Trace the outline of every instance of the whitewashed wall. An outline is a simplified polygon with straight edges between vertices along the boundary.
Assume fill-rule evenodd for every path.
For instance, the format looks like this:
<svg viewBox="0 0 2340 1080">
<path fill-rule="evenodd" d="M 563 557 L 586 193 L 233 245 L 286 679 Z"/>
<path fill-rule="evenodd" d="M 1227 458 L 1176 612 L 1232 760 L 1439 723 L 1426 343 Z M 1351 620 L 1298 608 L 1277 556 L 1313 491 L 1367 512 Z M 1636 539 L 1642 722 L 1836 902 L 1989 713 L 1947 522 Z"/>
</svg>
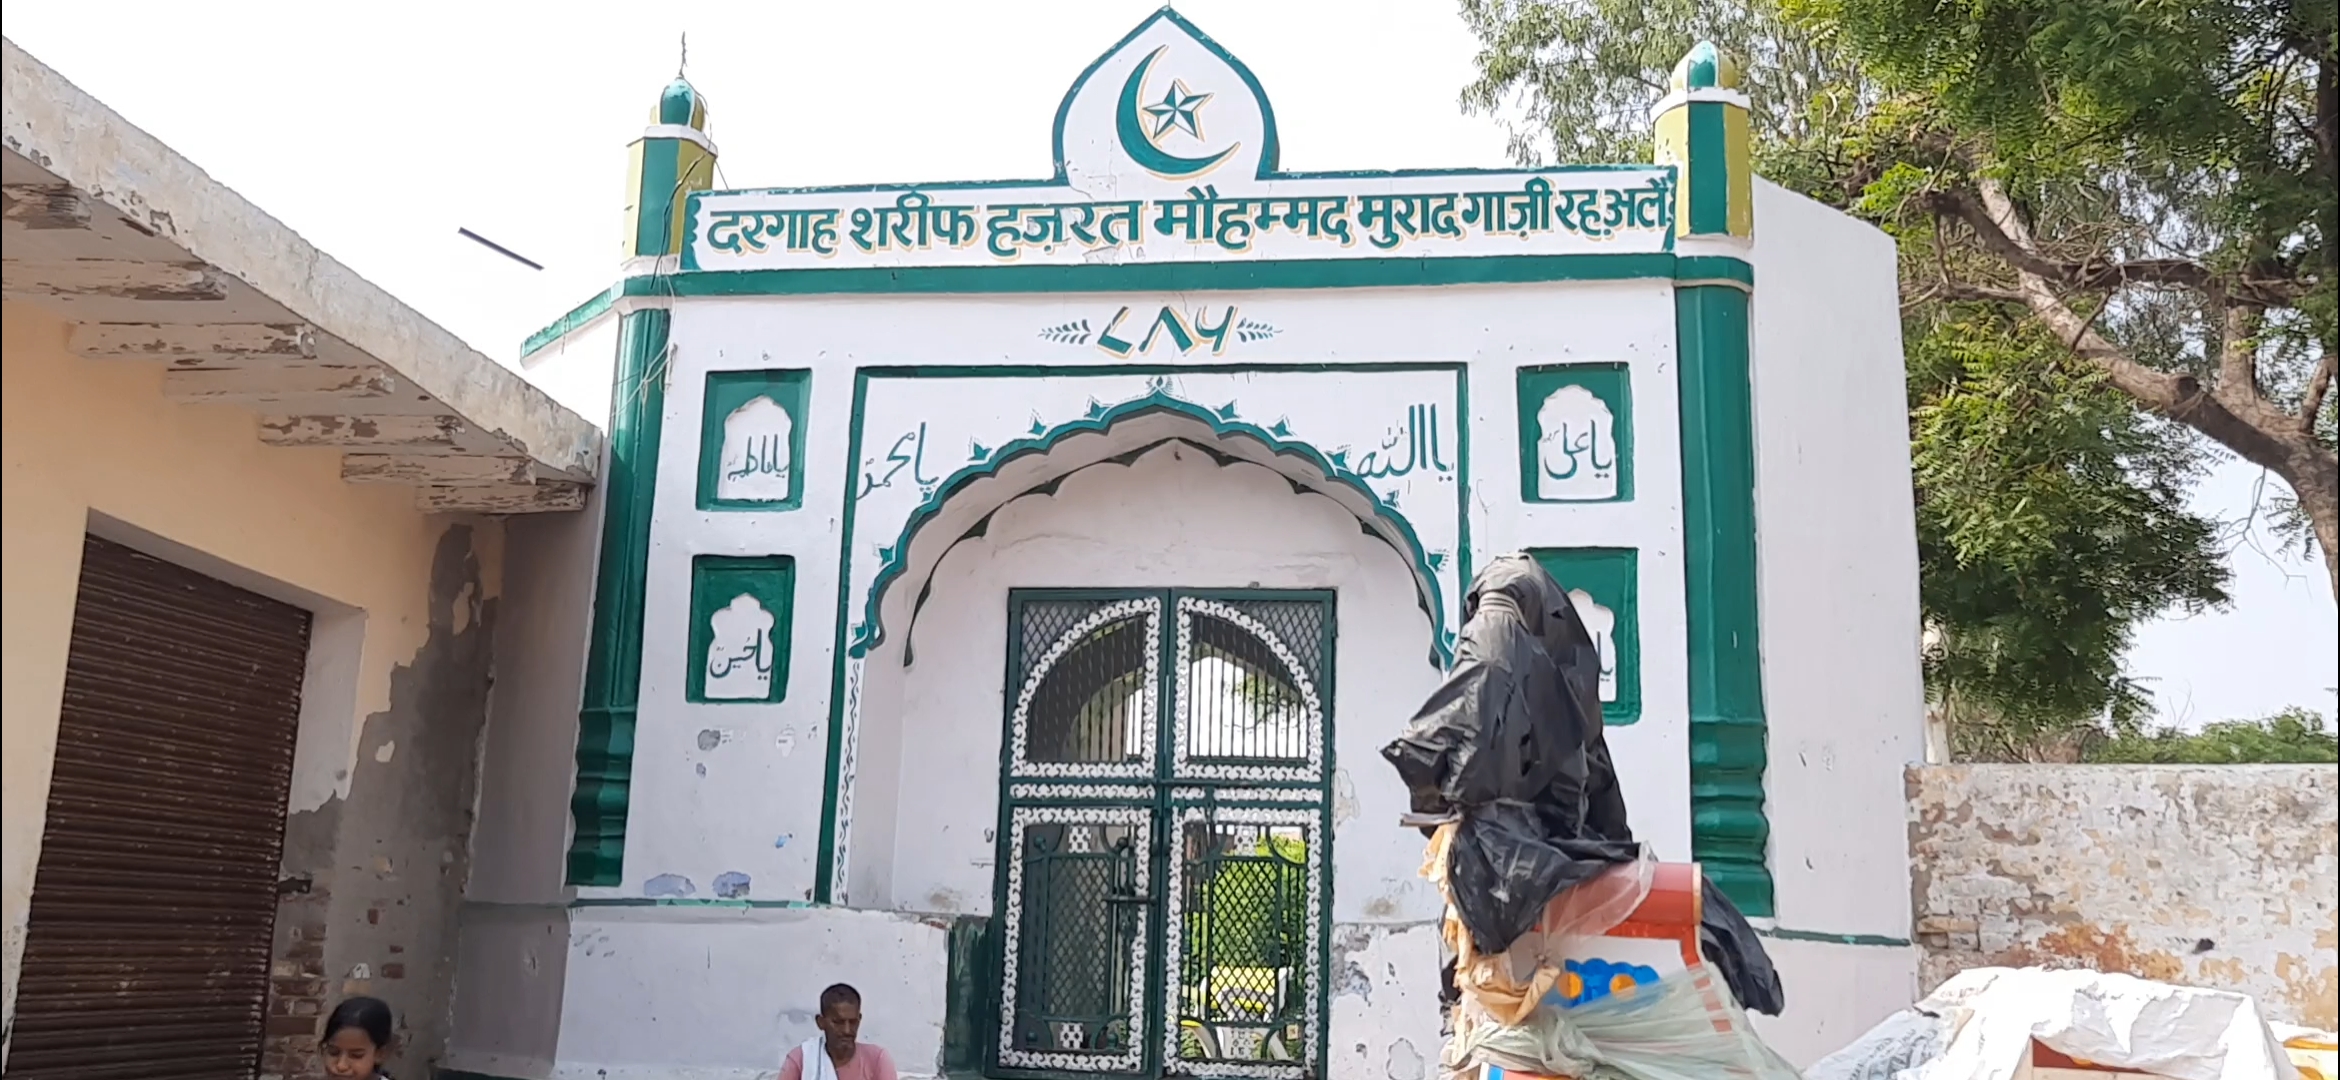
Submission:
<svg viewBox="0 0 2340 1080">
<path fill-rule="evenodd" d="M 1790 1011 L 1760 1029 L 1790 1060 L 1804 1065 L 1843 1044 L 1914 996 L 1917 958 L 1911 938 L 1907 825 L 1887 809 L 1903 803 L 1902 767 L 1922 759 L 1922 676 L 1919 668 L 1917 570 L 1894 247 L 1880 231 L 1760 180 L 1757 187 L 1753 353 L 1761 584 L 1760 607 L 1769 744 L 1767 788 L 1779 931 L 1814 938 L 1770 942 L 1786 984 Z"/>
<path fill-rule="evenodd" d="M 1087 366 L 1180 361 L 1169 347 L 1125 360 L 1042 341 L 1038 328 L 1119 308 L 1232 304 L 1279 327 L 1278 335 L 1187 363 L 1470 363 L 1474 557 L 1526 546 L 1641 545 L 1645 719 L 1613 736 L 1639 831 L 1677 858 L 1688 854 L 1686 674 L 1682 661 L 1678 465 L 1674 444 L 1671 291 L 1664 283 L 1591 283 L 1560 286 L 1082 297 L 776 298 L 687 302 L 677 309 L 648 588 L 642 693 L 623 885 L 587 895 L 638 898 L 651 878 L 688 881 L 702 897 L 717 874 L 748 874 L 754 900 L 803 900 L 813 891 L 836 625 L 836 594 L 853 372 L 857 366 L 1004 364 Z M 1590 360 L 1633 364 L 1638 455 L 1636 500 L 1591 507 L 1519 504 L 1514 376 L 1519 366 Z M 790 554 L 798 560 L 791 674 L 786 700 L 776 706 L 684 703 L 690 556 Z M 701 386 L 709 370 L 811 369 L 802 509 L 770 512 L 703 511 L 696 508 Z M 1344 396 L 1345 373 L 1328 372 L 1324 393 Z M 1007 380 L 996 393 L 1013 398 L 1018 384 Z M 856 798 L 856 815 L 871 812 L 868 798 Z"/>
<path fill-rule="evenodd" d="M 653 531 L 640 713 L 623 884 L 579 891 L 589 903 L 639 903 L 652 894 L 707 898 L 718 875 L 745 875 L 751 902 L 800 902 L 812 896 L 821 820 L 855 368 L 1180 363 L 1175 349 L 1121 359 L 1040 339 L 1036 328 L 1126 307 L 1233 303 L 1279 333 L 1188 364 L 1467 363 L 1473 561 L 1524 547 L 1625 547 L 1639 551 L 1642 719 L 1610 733 L 1637 831 L 1669 859 L 1689 855 L 1687 698 L 1673 297 L 1670 282 L 1247 294 L 691 300 L 677 308 Z M 918 663 L 900 667 L 901 627 L 873 652 L 864 693 L 850 897 L 868 911 L 602 906 L 571 911 L 558 1074 L 752 1076 L 798 1039 L 819 985 L 846 978 L 886 1004 L 887 1025 L 869 1029 L 915 1075 L 939 1053 L 946 915 L 990 909 L 1006 589 L 1049 584 L 1330 586 L 1339 589 L 1332 1075 L 1428 1076 L 1436 1055 L 1434 902 L 1418 880 L 1419 838 L 1393 824 L 1404 797 L 1375 753 L 1437 679 L 1423 654 L 1430 632 L 1398 554 L 1358 533 L 1356 518 L 1247 464 L 1223 468 L 1158 452 L 1131 465 L 1089 470 L 1049 497 L 1012 506 L 940 567 L 918 631 Z M 1898 772 L 1917 747 L 1914 570 L 1890 247 L 1875 233 L 1767 187 L 1758 195 L 1761 274 L 1754 329 L 1773 859 L 1783 934 L 1774 944 L 1795 1012 L 1767 1029 L 1792 1059 L 1812 1060 L 1907 998 L 1915 959 L 1907 948 L 1846 942 L 1906 939 L 1909 925 Z M 1584 361 L 1628 364 L 1635 441 L 1634 498 L 1595 505 L 1521 500 L 1518 369 Z M 684 702 L 691 556 L 795 556 L 792 667 L 785 701 L 770 706 Z M 696 508 L 703 380 L 711 370 L 810 369 L 800 510 L 707 512 Z M 1325 372 L 1324 394 L 1368 401 L 1355 373 Z M 1012 402 L 1020 380 L 1001 380 L 990 392 Z"/>
</svg>

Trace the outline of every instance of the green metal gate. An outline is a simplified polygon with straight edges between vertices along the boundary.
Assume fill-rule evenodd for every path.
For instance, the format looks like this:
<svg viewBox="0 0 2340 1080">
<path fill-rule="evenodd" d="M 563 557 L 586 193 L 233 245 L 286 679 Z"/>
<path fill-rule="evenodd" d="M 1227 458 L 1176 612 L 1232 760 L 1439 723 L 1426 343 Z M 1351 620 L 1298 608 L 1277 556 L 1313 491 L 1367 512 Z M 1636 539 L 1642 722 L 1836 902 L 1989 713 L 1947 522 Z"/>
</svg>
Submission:
<svg viewBox="0 0 2340 1080">
<path fill-rule="evenodd" d="M 1324 980 L 1329 891 L 1330 712 L 1334 609 L 1330 592 L 1239 590 L 1015 590 L 1010 599 L 997 899 L 999 1010 L 990 1053 L 993 1074 L 1004 1076 L 1234 1077 L 1295 1080 L 1322 1076 L 1326 1004 Z"/>
</svg>

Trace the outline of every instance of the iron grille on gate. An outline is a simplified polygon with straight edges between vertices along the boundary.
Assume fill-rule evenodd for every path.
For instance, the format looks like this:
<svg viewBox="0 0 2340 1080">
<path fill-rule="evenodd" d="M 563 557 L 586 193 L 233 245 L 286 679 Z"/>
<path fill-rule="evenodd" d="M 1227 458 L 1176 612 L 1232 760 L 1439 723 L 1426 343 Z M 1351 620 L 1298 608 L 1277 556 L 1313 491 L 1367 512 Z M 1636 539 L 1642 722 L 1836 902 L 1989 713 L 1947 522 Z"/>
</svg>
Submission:
<svg viewBox="0 0 2340 1080">
<path fill-rule="evenodd" d="M 1301 1080 L 1320 1075 L 1323 1058 L 1327 799 L 1333 596 L 1324 592 L 1019 590 L 1011 594 L 999 890 L 1001 998 L 991 1062 L 1006 1075 L 1112 1074 Z"/>
</svg>

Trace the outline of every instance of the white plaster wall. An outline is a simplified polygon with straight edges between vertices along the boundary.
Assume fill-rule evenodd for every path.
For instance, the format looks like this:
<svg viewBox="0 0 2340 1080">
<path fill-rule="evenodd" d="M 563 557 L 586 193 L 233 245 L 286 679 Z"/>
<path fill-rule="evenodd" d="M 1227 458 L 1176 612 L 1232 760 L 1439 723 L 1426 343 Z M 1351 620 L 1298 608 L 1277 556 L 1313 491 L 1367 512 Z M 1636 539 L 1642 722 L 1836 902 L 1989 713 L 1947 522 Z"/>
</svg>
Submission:
<svg viewBox="0 0 2340 1080">
<path fill-rule="evenodd" d="M 1330 976 L 1332 987 L 1328 1076 L 1340 1080 L 1428 1080 L 1439 1075 L 1437 1063 L 1443 1047 L 1438 1010 L 1439 931 L 1434 923 L 1406 926 L 1336 925 Z"/>
<path fill-rule="evenodd" d="M 874 651 L 863 763 L 865 774 L 896 772 L 901 810 L 888 837 L 856 817 L 855 863 L 890 863 L 892 890 L 855 901 L 906 910 L 990 915 L 992 907 L 1008 590 L 1013 587 L 1243 587 L 1335 590 L 1337 620 L 1332 718 L 1338 799 L 1335 808 L 1333 917 L 1337 922 L 1430 920 L 1440 913 L 1435 891 L 1418 877 L 1422 839 L 1395 823 L 1407 804 L 1403 788 L 1377 754 L 1440 680 L 1424 656 L 1430 631 L 1406 565 L 1392 548 L 1364 535 L 1352 515 L 1322 495 L 1295 495 L 1280 475 L 1250 463 L 1221 467 L 1193 448 L 1173 444 L 1155 449 L 1128 466 L 1104 464 L 1077 472 L 1051 496 L 1031 496 L 1011 502 L 997 514 L 983 539 L 959 545 L 943 563 L 916 631 L 916 663 L 901 669 L 897 645 Z M 869 736 L 898 727 L 899 764 L 889 771 Z M 899 682 L 896 712 L 882 713 L 881 681 Z M 865 813 L 881 801 L 878 790 L 864 789 L 856 801 Z"/>
<path fill-rule="evenodd" d="M 553 903 L 563 900 L 578 723 L 596 583 L 604 487 L 596 485 L 582 513 L 518 516 L 507 522 L 505 596 L 495 631 L 497 660 L 481 762 L 482 775 L 466 901 L 496 904 Z"/>
<path fill-rule="evenodd" d="M 811 894 L 820 826 L 854 370 L 859 366 L 1401 363 L 1460 362 L 1472 364 L 1470 545 L 1475 558 L 1527 546 L 1609 545 L 1642 547 L 1644 720 L 1612 734 L 1638 832 L 1675 858 L 1687 855 L 1689 830 L 1685 667 L 1683 653 L 1671 289 L 1664 282 L 1597 283 L 1426 289 L 1127 295 L 694 299 L 677 304 L 649 574 L 642 690 L 624 883 L 586 896 L 641 896 L 647 880 L 667 873 L 689 880 L 702 896 L 717 873 L 747 872 L 755 899 L 801 899 Z M 1513 400 L 1518 366 L 1573 361 L 1624 361 L 1633 364 L 1638 456 L 1634 502 L 1594 506 L 1520 505 Z M 793 654 L 787 699 L 779 705 L 691 705 L 683 699 L 690 555 L 792 555 L 798 560 Z M 713 369 L 809 368 L 811 375 L 801 509 L 769 513 L 699 511 L 694 496 L 704 375 Z M 1167 346 L 1126 359 L 1042 340 L 1038 328 L 1077 318 L 1102 326 L 1120 306 L 1138 310 L 1230 304 L 1279 328 L 1272 338 L 1182 356 Z M 856 789 L 857 826 L 876 796 Z M 885 893 L 912 903 L 913 891 L 888 886 Z M 706 731 L 716 749 L 698 749 Z"/>
<path fill-rule="evenodd" d="M 1785 990 L 1788 1007 L 1781 1017 L 1753 1016 L 1756 1034 L 1800 1070 L 1857 1039 L 1874 1025 L 1916 998 L 1918 951 L 1913 945 L 1866 945 L 1773 938 L 1763 942 L 1777 969 Z"/>
<path fill-rule="evenodd" d="M 567 960 L 569 987 L 562 1009 L 556 1080 L 748 1080 L 769 1077 L 787 1051 L 813 1035 L 818 993 L 831 982 L 850 982 L 863 994 L 863 1040 L 887 1048 L 904 1078 L 937 1075 L 942 1047 L 948 931 L 944 921 L 852 910 L 660 906 L 582 908 L 572 912 Z"/>
<path fill-rule="evenodd" d="M 1531 334 L 1518 327 L 1521 340 L 1474 365 L 1470 372 L 1474 449 L 1474 531 L 1480 558 L 1531 548 L 1618 547 L 1638 549 L 1642 709 L 1640 722 L 1606 730 L 1636 836 L 1665 859 L 1688 860 L 1691 852 L 1686 591 L 1683 563 L 1679 403 L 1673 292 L 1671 282 L 1613 282 L 1563 286 L 1543 318 L 1554 325 Z M 1521 500 L 1518 370 L 1556 363 L 1628 363 L 1634 452 L 1633 499 L 1604 503 L 1534 503 Z"/>
<path fill-rule="evenodd" d="M 597 486 L 581 514 L 517 516 L 506 524 L 507 577 L 496 629 L 496 668 L 481 756 L 481 779 L 463 907 L 459 911 L 453 1006 L 446 1067 L 496 1076 L 544 1076 L 554 1060 L 565 980 L 569 891 L 565 881 L 578 720 L 597 568 L 604 487 Z"/>
<path fill-rule="evenodd" d="M 1910 886 L 1906 826 L 1889 808 L 1903 805 L 1902 766 L 1922 759 L 1922 701 L 1915 537 L 1894 247 L 1883 233 L 1771 184 L 1759 182 L 1755 200 L 1757 281 L 1753 307 L 1761 626 L 1769 739 L 1767 793 L 1779 927 L 1797 931 L 1910 938 Z"/>
</svg>

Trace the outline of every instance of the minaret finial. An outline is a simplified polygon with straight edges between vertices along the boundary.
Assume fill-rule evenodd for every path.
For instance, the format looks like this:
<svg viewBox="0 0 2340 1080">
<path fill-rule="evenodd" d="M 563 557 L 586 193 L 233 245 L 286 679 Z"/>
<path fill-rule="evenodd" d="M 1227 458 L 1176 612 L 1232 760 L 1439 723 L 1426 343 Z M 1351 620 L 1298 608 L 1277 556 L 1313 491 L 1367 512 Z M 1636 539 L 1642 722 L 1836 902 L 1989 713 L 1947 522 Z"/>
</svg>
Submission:
<svg viewBox="0 0 2340 1080">
<path fill-rule="evenodd" d="M 678 62 L 677 79 L 683 78 L 687 66 L 688 52 L 687 31 L 683 31 L 680 37 L 680 46 Z"/>
</svg>

